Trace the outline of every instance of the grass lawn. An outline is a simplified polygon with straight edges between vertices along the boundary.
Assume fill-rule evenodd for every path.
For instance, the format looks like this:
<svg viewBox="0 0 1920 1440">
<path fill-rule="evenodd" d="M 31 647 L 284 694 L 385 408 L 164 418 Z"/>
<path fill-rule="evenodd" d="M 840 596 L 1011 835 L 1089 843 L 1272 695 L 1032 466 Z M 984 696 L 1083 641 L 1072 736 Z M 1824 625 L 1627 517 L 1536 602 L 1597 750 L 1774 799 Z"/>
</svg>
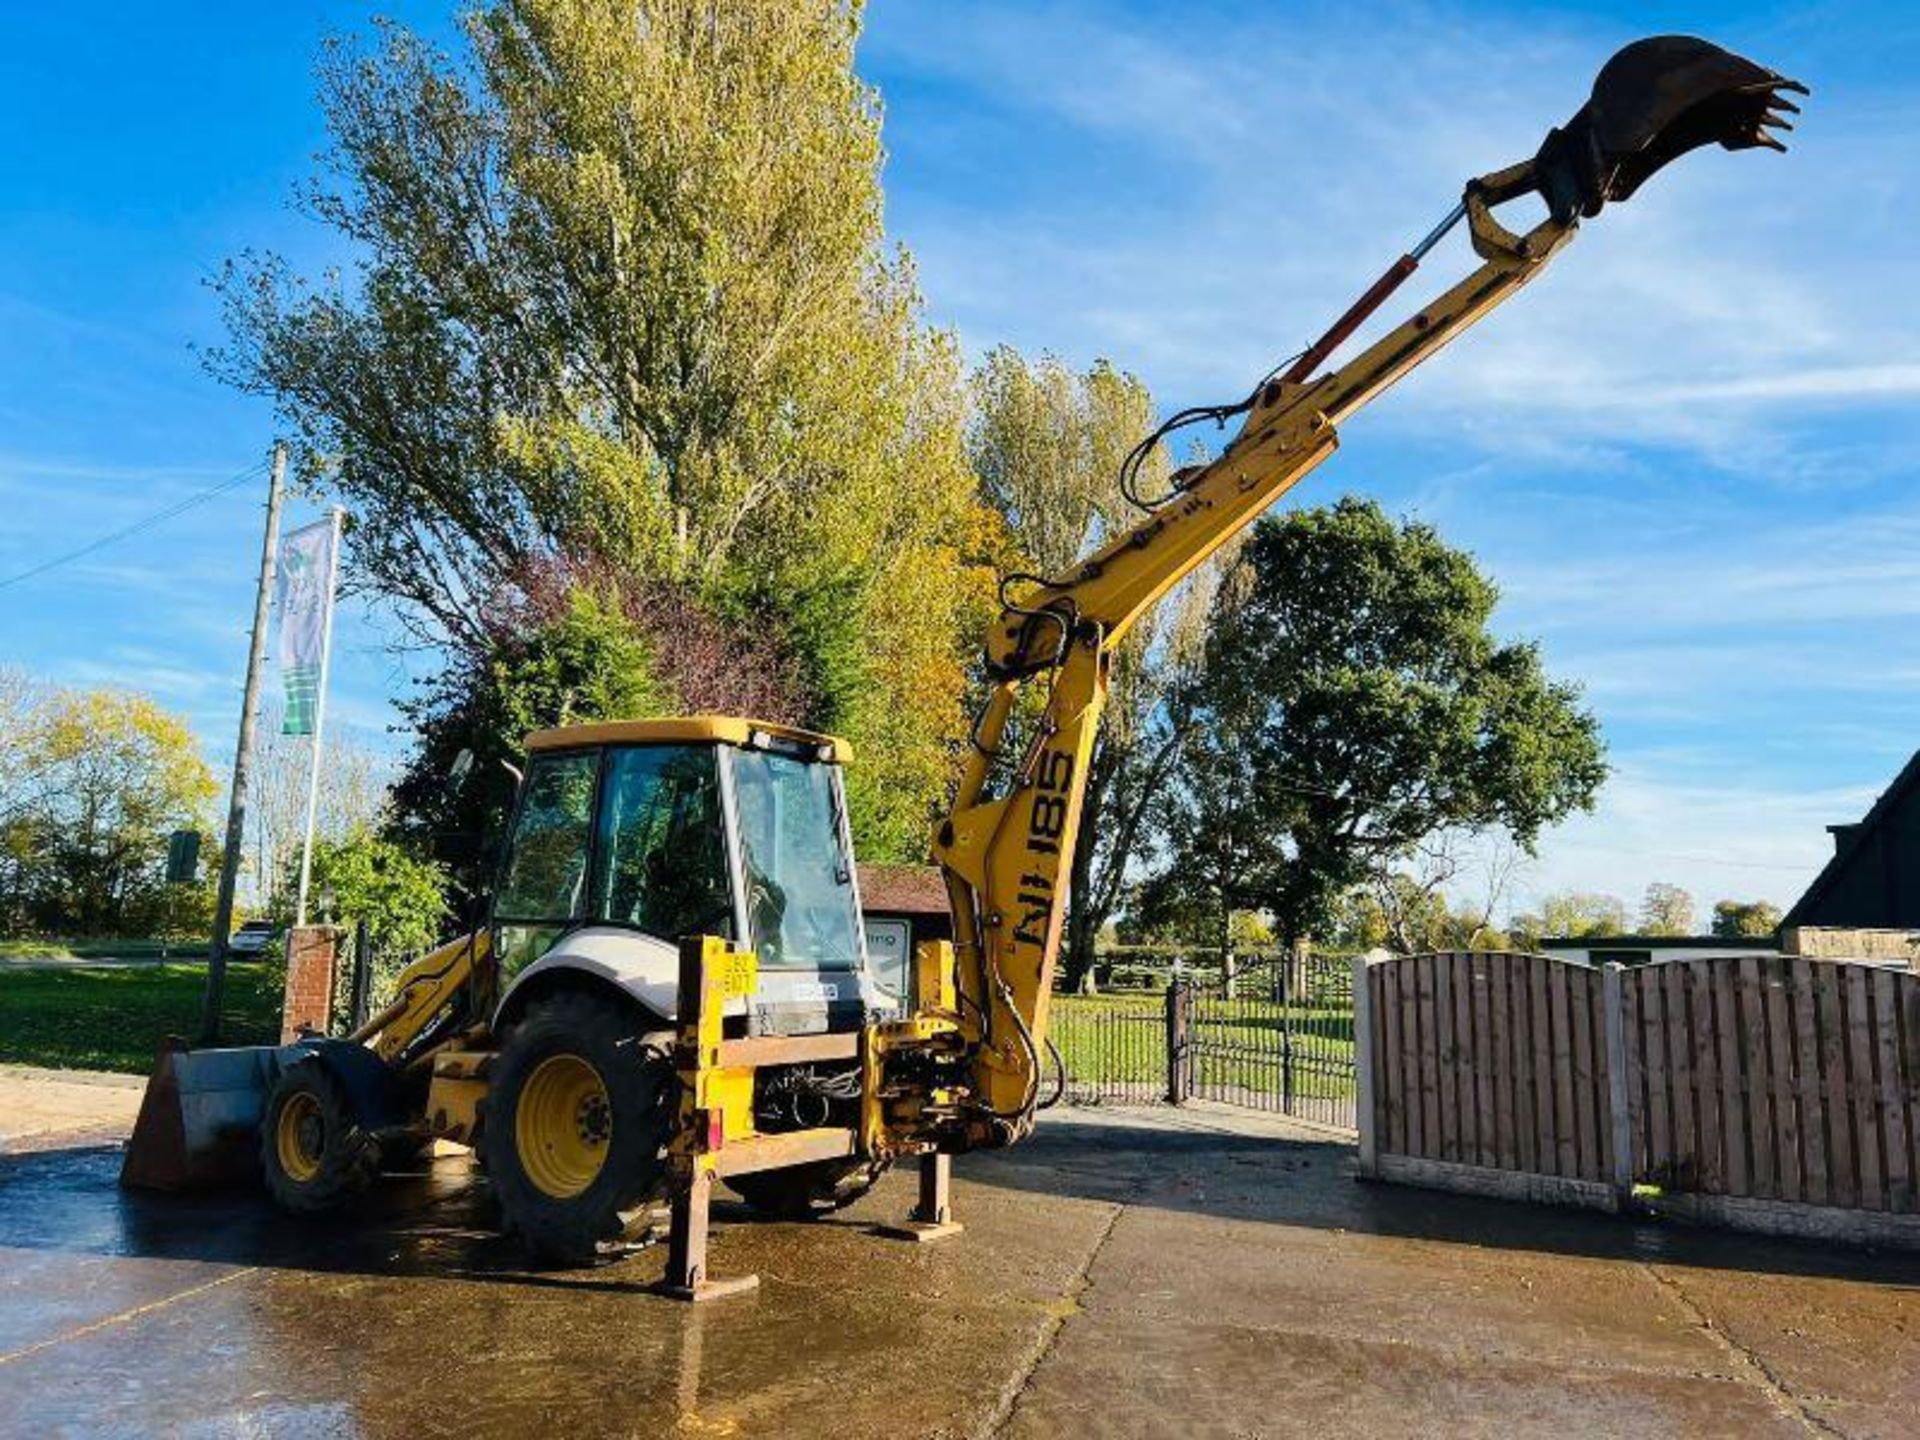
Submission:
<svg viewBox="0 0 1920 1440">
<path fill-rule="evenodd" d="M 208 951 L 207 941 L 165 941 L 146 939 L 16 939 L 0 940 L 0 958 L 41 959 L 64 959 L 110 957 L 137 958 L 204 958 Z"/>
<path fill-rule="evenodd" d="M 169 1033 L 191 1037 L 197 1030 L 206 967 L 168 964 L 141 967 L 0 972 L 0 1062 L 145 1074 L 150 1070 L 158 1042 Z M 245 963 L 228 965 L 223 1042 L 233 1045 L 271 1043 L 277 1039 L 280 995 L 264 964 Z"/>
</svg>

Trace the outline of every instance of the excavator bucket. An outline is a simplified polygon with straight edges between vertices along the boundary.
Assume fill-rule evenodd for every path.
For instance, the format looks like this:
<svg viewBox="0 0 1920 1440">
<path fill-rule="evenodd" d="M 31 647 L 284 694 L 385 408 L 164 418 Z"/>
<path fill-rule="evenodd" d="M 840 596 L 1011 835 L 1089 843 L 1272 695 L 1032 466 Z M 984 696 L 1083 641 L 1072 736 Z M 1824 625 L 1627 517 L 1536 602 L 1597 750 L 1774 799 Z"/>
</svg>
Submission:
<svg viewBox="0 0 1920 1440">
<path fill-rule="evenodd" d="M 1550 132 L 1534 162 L 1541 191 L 1556 221 L 1597 215 L 1606 202 L 1628 199 L 1651 174 L 1690 150 L 1715 142 L 1730 151 L 1758 147 L 1785 150 L 1776 132 L 1789 131 L 1798 108 L 1787 95 L 1809 93 L 1806 86 L 1704 40 L 1687 36 L 1656 36 L 1631 43 L 1611 58 L 1597 76 L 1590 99 L 1565 126 Z"/>
<path fill-rule="evenodd" d="M 129 1188 L 174 1191 L 245 1182 L 258 1175 L 259 1133 L 269 1092 L 278 1073 L 278 1050 L 268 1046 L 190 1051 L 176 1040 L 160 1050 L 123 1158 L 120 1183 Z"/>
</svg>

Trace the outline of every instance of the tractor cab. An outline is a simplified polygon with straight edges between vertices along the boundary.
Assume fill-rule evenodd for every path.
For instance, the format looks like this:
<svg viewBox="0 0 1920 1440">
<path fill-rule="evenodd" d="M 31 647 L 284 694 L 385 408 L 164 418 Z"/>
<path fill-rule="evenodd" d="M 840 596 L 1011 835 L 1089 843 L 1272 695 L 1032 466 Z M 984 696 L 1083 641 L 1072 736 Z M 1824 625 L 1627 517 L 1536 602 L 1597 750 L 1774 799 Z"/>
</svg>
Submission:
<svg viewBox="0 0 1920 1440">
<path fill-rule="evenodd" d="M 743 1006 L 750 1034 L 806 1034 L 859 1028 L 889 1003 L 869 976 L 842 780 L 848 745 L 834 737 L 748 719 L 704 716 L 572 726 L 536 733 L 527 741 L 528 759 L 495 890 L 492 926 L 502 996 L 496 1022 L 509 1024 L 529 1000 L 555 985 L 587 977 L 619 987 L 665 1024 L 675 1019 L 679 940 L 688 935 L 717 935 L 757 954 L 760 986 Z"/>
</svg>

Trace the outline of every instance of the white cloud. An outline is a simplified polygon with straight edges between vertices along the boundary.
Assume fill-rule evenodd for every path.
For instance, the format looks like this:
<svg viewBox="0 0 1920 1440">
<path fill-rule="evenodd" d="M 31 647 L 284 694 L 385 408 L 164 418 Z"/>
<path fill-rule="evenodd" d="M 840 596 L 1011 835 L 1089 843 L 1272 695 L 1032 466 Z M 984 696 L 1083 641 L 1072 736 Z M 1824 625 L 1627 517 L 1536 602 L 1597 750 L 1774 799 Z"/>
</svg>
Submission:
<svg viewBox="0 0 1920 1440">
<path fill-rule="evenodd" d="M 910 151 L 894 165 L 895 212 L 922 259 L 933 302 L 976 346 L 1005 338 L 1083 358 L 1102 353 L 1147 374 L 1168 402 L 1232 395 L 1319 328 L 1435 217 L 1465 178 L 1523 156 L 1580 102 L 1600 60 L 1628 35 L 1569 17 L 1525 20 L 1439 7 L 1395 11 L 1389 31 L 1371 11 L 1231 17 L 1197 6 L 1177 25 L 1122 19 L 1089 4 L 945 6 L 874 16 L 870 55 L 878 65 L 964 88 L 978 125 L 943 128 L 941 155 Z M 1920 389 L 1920 293 L 1909 284 L 1906 239 L 1920 211 L 1900 137 L 1920 118 L 1856 87 L 1813 97 L 1790 155 L 1698 153 L 1597 219 L 1540 284 L 1436 365 L 1416 374 L 1386 411 L 1395 429 L 1455 434 L 1494 454 L 1524 456 L 1555 440 L 1564 458 L 1600 459 L 1630 439 L 1674 444 L 1713 464 L 1767 480 L 1793 470 L 1806 444 L 1782 412 L 1858 401 L 1897 402 Z M 978 205 L 917 196 L 915 165 L 965 164 L 988 186 L 1017 170 L 1025 187 Z M 1011 129 L 1025 129 L 1031 146 L 1017 167 L 994 163 Z M 1429 262 L 1435 277 L 1465 264 L 1462 243 Z"/>
<path fill-rule="evenodd" d="M 1609 783 L 1603 812 L 1570 820 L 1543 838 L 1539 855 L 1512 899 L 1519 911 L 1536 906 L 1543 895 L 1565 889 L 1614 893 L 1635 907 L 1650 882 L 1678 883 L 1696 898 L 1703 923 L 1713 902 L 1723 898 L 1765 898 L 1785 908 L 1806 888 L 1833 850 L 1825 826 L 1859 818 L 1870 806 L 1878 790 L 1872 787 L 1840 787 L 1813 791 L 1772 789 L 1728 777 L 1719 783 L 1676 784 L 1661 766 L 1624 765 Z"/>
</svg>

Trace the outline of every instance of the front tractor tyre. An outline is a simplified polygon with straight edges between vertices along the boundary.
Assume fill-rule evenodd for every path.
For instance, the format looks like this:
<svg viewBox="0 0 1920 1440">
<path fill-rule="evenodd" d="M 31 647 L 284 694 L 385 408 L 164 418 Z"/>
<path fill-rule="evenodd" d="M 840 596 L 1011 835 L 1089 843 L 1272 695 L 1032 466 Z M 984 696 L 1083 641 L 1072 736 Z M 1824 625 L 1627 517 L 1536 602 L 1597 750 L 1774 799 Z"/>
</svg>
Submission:
<svg viewBox="0 0 1920 1440">
<path fill-rule="evenodd" d="M 665 1148 L 671 1124 L 672 1069 L 659 1037 L 645 1036 L 623 1006 L 582 993 L 562 993 L 536 1005 L 506 1038 L 490 1079 L 477 1146 L 506 1225 L 538 1260 L 564 1266 L 584 1266 L 644 1239 L 666 1181 Z"/>
<path fill-rule="evenodd" d="M 310 1058 L 294 1063 L 283 1070 L 268 1095 L 261 1138 L 261 1160 L 267 1187 L 279 1206 L 296 1214 L 317 1215 L 340 1210 L 370 1187 L 380 1168 L 380 1146 L 361 1124 L 344 1085 L 320 1060 Z"/>
</svg>

